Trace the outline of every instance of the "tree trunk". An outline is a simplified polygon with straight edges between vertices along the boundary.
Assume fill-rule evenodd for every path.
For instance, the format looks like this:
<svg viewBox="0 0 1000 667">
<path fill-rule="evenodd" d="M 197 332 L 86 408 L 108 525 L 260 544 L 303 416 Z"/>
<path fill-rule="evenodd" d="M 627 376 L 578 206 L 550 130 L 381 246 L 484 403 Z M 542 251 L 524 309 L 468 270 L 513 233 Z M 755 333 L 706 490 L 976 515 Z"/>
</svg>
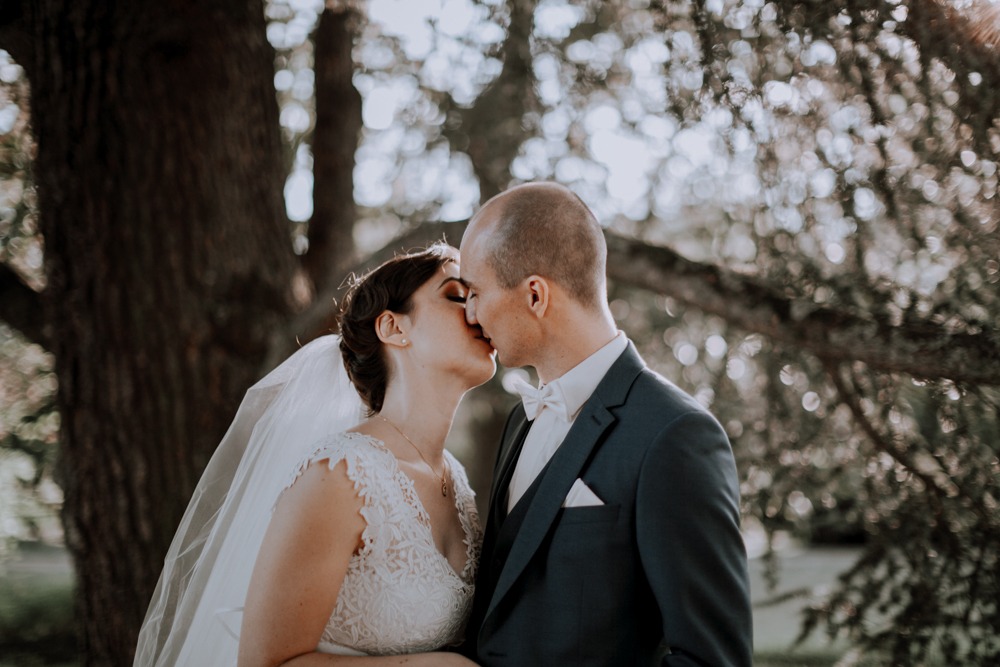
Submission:
<svg viewBox="0 0 1000 667">
<path fill-rule="evenodd" d="M 537 0 L 515 0 L 509 3 L 510 21 L 502 50 L 503 67 L 497 79 L 478 97 L 473 106 L 460 112 L 462 119 L 460 129 L 446 132 L 452 145 L 467 152 L 471 158 L 480 189 L 480 201 L 484 202 L 505 189 L 511 180 L 510 166 L 531 130 L 524 125 L 527 112 L 538 111 L 538 105 L 530 42 Z"/>
<path fill-rule="evenodd" d="M 320 289 L 333 283 L 340 284 L 345 274 L 357 260 L 354 251 L 353 230 L 357 213 L 353 195 L 353 174 L 356 150 L 362 127 L 361 96 L 353 85 L 354 66 L 352 52 L 355 28 L 360 19 L 352 10 L 325 10 L 320 17 L 314 34 L 315 50 L 314 66 L 316 85 L 316 122 L 313 137 L 314 212 L 309 225 L 309 248 L 303 259 L 303 264 L 314 285 Z"/>
<path fill-rule="evenodd" d="M 85 665 L 130 665 L 137 633 L 173 532 L 200 472 L 231 419 L 243 391 L 254 381 L 266 349 L 268 330 L 290 311 L 288 290 L 294 266 L 281 192 L 284 178 L 273 79 L 273 52 L 266 40 L 262 5 L 256 2 L 216 1 L 212 2 L 108 3 L 97 0 L 39 0 L 26 4 L 26 28 L 34 37 L 31 78 L 40 222 L 45 239 L 46 308 L 58 376 L 66 537 L 78 574 L 77 610 Z"/>
</svg>

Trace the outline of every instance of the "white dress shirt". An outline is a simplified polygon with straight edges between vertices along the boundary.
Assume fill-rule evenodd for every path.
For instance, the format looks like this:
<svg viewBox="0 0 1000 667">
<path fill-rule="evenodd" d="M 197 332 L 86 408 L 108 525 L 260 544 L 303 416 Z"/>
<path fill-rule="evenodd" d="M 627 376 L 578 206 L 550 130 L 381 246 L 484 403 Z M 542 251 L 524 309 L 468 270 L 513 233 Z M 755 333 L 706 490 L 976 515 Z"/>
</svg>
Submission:
<svg viewBox="0 0 1000 667">
<path fill-rule="evenodd" d="M 627 347 L 627 338 L 620 330 L 611 341 L 557 379 L 543 387 L 556 396 L 562 395 L 565 403 L 565 411 L 543 407 L 529 428 L 508 489 L 507 510 L 511 511 L 545 466 L 563 441 L 580 411 L 614 363 Z"/>
</svg>

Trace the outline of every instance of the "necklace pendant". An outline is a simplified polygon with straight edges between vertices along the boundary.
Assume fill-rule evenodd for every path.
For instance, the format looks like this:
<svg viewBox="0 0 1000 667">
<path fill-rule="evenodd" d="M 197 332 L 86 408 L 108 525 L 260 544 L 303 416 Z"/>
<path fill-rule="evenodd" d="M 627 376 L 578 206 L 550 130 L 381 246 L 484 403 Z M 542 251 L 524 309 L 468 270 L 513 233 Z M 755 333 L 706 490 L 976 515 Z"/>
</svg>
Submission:
<svg viewBox="0 0 1000 667">
<path fill-rule="evenodd" d="M 441 485 L 441 490 L 443 498 L 448 496 L 448 488 L 447 481 L 443 479 L 442 478 Z"/>
</svg>

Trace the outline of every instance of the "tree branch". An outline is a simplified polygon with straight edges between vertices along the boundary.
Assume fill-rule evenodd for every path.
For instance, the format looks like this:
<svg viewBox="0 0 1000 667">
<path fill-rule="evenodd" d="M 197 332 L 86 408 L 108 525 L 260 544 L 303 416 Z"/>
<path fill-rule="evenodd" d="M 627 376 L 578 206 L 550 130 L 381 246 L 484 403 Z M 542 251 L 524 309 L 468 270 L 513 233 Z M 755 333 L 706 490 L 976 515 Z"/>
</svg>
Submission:
<svg viewBox="0 0 1000 667">
<path fill-rule="evenodd" d="M 28 339 L 48 348 L 48 338 L 42 311 L 40 294 L 28 286 L 17 273 L 5 264 L 0 263 L 0 319 L 18 331 Z"/>
<path fill-rule="evenodd" d="M 828 363 L 859 361 L 878 371 L 904 373 L 917 378 L 936 379 L 940 378 L 985 385 L 1000 385 L 1000 337 L 992 333 L 954 333 L 945 327 L 928 322 L 898 326 L 786 296 L 748 276 L 738 274 L 714 265 L 690 261 L 672 250 L 606 231 L 609 280 L 670 296 L 687 305 L 720 316 L 734 326 L 766 336 L 777 343 L 803 350 Z M 271 365 L 288 355 L 297 338 L 305 342 L 329 330 L 334 304 L 341 286 L 334 286 L 319 294 L 311 306 L 297 316 L 275 341 Z M 424 246 L 443 237 L 457 247 L 467 222 L 424 224 L 395 239 L 353 270 L 359 275 L 389 259 L 399 251 Z"/>
<path fill-rule="evenodd" d="M 826 369 L 843 403 L 848 406 L 856 422 L 874 446 L 880 451 L 887 454 L 921 480 L 932 493 L 932 501 L 939 507 L 943 500 L 958 493 L 958 486 L 939 465 L 918 465 L 915 454 L 919 451 L 905 443 L 897 444 L 891 437 L 884 434 L 866 414 L 862 405 L 861 395 L 856 386 L 851 369 L 847 367 L 846 372 L 851 378 L 851 387 L 842 377 L 840 367 L 834 364 L 827 364 Z"/>
<path fill-rule="evenodd" d="M 877 370 L 905 373 L 918 378 L 946 378 L 961 382 L 991 385 L 1000 384 L 1000 337 L 993 333 L 954 333 L 945 327 L 928 322 L 895 326 L 887 322 L 871 320 L 845 311 L 822 307 L 809 301 L 791 299 L 752 279 L 712 265 L 693 262 L 668 249 L 606 232 L 609 250 L 608 273 L 610 279 L 674 297 L 686 304 L 720 316 L 730 323 L 751 332 L 760 333 L 778 343 L 804 350 L 827 362 L 860 361 Z"/>
</svg>

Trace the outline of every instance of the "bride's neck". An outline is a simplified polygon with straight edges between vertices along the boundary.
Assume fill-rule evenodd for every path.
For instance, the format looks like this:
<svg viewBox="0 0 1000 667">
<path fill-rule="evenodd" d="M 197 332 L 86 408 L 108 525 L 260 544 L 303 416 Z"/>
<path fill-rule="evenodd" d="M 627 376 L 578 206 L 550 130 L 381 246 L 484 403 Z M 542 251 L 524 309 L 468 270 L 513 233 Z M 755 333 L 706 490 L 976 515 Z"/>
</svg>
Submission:
<svg viewBox="0 0 1000 667">
<path fill-rule="evenodd" d="M 445 441 L 452 425 L 457 407 L 463 392 L 449 391 L 441 388 L 423 387 L 409 387 L 400 382 L 394 382 L 387 388 L 385 398 L 379 416 L 387 420 L 421 448 L 426 456 L 438 457 L 443 453 Z"/>
</svg>

